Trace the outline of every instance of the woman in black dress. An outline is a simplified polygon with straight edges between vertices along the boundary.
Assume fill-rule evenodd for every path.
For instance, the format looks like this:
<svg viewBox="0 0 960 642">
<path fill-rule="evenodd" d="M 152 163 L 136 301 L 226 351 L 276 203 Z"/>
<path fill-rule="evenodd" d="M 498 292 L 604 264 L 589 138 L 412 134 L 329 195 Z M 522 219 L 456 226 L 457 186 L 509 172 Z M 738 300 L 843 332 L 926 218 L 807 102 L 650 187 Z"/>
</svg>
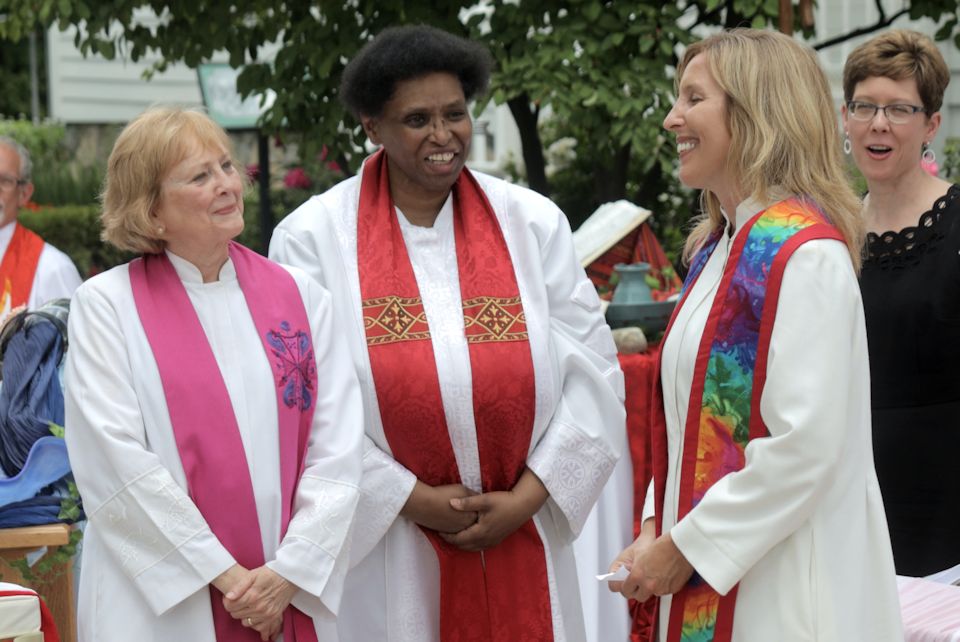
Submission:
<svg viewBox="0 0 960 642">
<path fill-rule="evenodd" d="M 940 127 L 942 98 L 950 76 L 942 55 L 930 39 L 913 31 L 893 30 L 876 37 L 854 50 L 845 64 L 843 82 L 845 101 L 842 111 L 845 134 L 844 148 L 852 157 L 869 185 L 863 208 L 869 233 L 861 278 L 870 356 L 875 463 L 883 495 L 898 574 L 914 576 L 928 575 L 960 563 L 960 362 L 960 186 L 947 183 L 926 171 L 920 161 L 932 166 L 934 159 L 929 145 Z"/>
</svg>

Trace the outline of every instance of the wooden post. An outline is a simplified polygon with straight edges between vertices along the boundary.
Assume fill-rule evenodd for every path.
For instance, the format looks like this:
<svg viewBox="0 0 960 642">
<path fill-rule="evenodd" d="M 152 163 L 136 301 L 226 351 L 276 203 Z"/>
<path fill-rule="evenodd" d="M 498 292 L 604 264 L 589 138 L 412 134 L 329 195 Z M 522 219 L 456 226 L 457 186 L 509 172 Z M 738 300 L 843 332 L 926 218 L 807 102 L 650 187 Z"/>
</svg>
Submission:
<svg viewBox="0 0 960 642">
<path fill-rule="evenodd" d="M 52 613 L 61 642 L 76 642 L 76 619 L 73 583 L 72 561 L 68 561 L 62 566 L 55 568 L 35 582 L 26 582 L 18 569 L 10 565 L 10 561 L 21 559 L 28 554 L 46 546 L 51 551 L 69 542 L 71 527 L 65 524 L 51 524 L 47 525 L 5 529 L 0 529 L 0 580 L 28 587 L 40 594 Z"/>
<path fill-rule="evenodd" d="M 792 35 L 793 31 L 794 18 L 792 0 L 779 0 L 779 29 L 783 34 Z"/>
</svg>

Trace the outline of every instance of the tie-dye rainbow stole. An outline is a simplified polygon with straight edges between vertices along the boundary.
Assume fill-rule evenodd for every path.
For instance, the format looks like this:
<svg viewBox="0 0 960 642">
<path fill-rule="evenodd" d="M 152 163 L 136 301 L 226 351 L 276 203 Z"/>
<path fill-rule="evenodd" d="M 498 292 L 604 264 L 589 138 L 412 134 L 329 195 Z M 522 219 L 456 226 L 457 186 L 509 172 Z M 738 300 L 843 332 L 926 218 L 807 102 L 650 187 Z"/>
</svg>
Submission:
<svg viewBox="0 0 960 642">
<path fill-rule="evenodd" d="M 709 345 L 709 355 L 705 371 L 695 373 L 689 415 L 687 419 L 678 514 L 681 518 L 700 502 L 708 489 L 722 477 L 743 467 L 745 447 L 751 438 L 768 434 L 758 415 L 751 430 L 751 410 L 754 399 L 754 383 L 761 332 L 769 333 L 773 322 L 762 328 L 761 321 L 774 259 L 792 236 L 815 225 L 821 226 L 824 231 L 810 238 L 839 237 L 817 206 L 808 200 L 791 198 L 773 205 L 751 220 L 745 243 L 734 242 L 721 285 L 728 284 L 715 298 L 701 343 L 698 363 L 702 362 L 703 352 Z M 696 572 L 686 587 L 674 596 L 668 634 L 669 642 L 719 642 L 730 639 L 736 588 L 722 598 Z M 684 286 L 684 294 L 699 275 L 722 235 L 716 235 L 696 254 Z M 695 404 L 701 389 L 699 417 Z M 688 478 L 691 468 L 695 471 L 692 481 Z M 695 446 L 695 461 L 690 451 Z"/>
</svg>

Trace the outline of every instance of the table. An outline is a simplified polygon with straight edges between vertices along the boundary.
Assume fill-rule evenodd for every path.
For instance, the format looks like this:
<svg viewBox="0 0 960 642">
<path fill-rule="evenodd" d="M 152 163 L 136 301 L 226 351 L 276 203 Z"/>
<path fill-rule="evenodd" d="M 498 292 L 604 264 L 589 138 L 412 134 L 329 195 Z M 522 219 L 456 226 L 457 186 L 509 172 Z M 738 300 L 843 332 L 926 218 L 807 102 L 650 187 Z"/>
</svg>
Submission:
<svg viewBox="0 0 960 642">
<path fill-rule="evenodd" d="M 69 542 L 71 526 L 64 524 L 51 524 L 45 525 L 6 529 L 0 529 L 0 581 L 23 585 L 27 585 L 19 570 L 10 565 L 9 561 L 21 559 L 28 554 L 44 547 L 53 550 Z M 61 566 L 53 569 L 46 575 L 41 577 L 38 582 L 31 583 L 30 587 L 41 595 L 51 610 L 62 642 L 76 642 L 76 622 L 72 564 L 68 562 Z"/>
</svg>

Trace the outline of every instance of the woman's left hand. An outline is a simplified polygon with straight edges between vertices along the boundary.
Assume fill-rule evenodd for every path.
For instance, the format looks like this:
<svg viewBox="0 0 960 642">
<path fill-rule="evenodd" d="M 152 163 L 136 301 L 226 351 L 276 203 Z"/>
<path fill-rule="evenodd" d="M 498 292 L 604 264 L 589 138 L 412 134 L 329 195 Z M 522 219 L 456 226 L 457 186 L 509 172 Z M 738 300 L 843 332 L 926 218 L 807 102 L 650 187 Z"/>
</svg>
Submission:
<svg viewBox="0 0 960 642">
<path fill-rule="evenodd" d="M 667 533 L 656 539 L 650 546 L 637 550 L 629 575 L 623 582 L 620 592 L 627 598 L 635 599 L 642 603 L 654 595 L 659 596 L 675 593 L 684 587 L 695 570 L 672 541 L 671 534 Z"/>
<path fill-rule="evenodd" d="M 272 623 L 282 618 L 284 612 L 298 589 L 291 583 L 266 566 L 262 566 L 249 572 L 246 578 L 226 594 L 223 601 L 225 607 L 232 617 L 248 625 L 250 621 L 257 623 Z"/>
<path fill-rule="evenodd" d="M 457 533 L 451 534 L 439 533 L 444 540 L 460 549 L 473 552 L 485 550 L 494 547 L 514 532 L 530 519 L 543 505 L 549 496 L 547 489 L 535 474 L 527 468 L 511 491 L 497 491 L 461 498 L 450 499 L 451 507 L 459 511 L 477 513 L 477 521 L 471 526 Z"/>
</svg>

